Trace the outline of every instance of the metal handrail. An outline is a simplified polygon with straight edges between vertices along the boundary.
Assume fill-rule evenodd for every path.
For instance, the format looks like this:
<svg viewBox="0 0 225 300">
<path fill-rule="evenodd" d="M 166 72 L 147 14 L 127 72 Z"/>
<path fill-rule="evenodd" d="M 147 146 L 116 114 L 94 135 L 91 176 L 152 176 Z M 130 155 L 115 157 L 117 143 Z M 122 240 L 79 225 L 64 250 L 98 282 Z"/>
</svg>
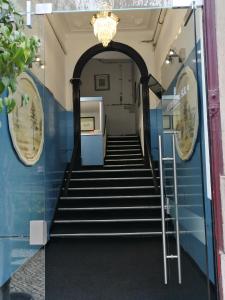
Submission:
<svg viewBox="0 0 225 300">
<path fill-rule="evenodd" d="M 155 189 L 156 193 L 157 192 L 159 191 L 159 187 L 157 181 L 157 177 L 155 173 L 155 171 L 153 165 L 152 155 L 151 154 L 150 147 L 147 141 L 148 141 L 146 138 L 146 142 L 147 152 L 149 165 L 151 169 L 152 174 L 153 182 Z"/>
<path fill-rule="evenodd" d="M 64 192 L 64 196 L 67 196 L 68 194 L 68 190 L 69 188 L 72 175 L 72 173 L 76 164 L 76 160 L 78 159 L 78 155 L 79 143 L 76 143 L 76 144 L 73 149 L 72 156 L 68 171 L 68 174 L 65 186 Z"/>
<path fill-rule="evenodd" d="M 107 116 L 105 116 L 104 128 L 103 132 L 104 142 L 104 158 L 105 160 L 106 151 L 107 137 Z"/>
</svg>

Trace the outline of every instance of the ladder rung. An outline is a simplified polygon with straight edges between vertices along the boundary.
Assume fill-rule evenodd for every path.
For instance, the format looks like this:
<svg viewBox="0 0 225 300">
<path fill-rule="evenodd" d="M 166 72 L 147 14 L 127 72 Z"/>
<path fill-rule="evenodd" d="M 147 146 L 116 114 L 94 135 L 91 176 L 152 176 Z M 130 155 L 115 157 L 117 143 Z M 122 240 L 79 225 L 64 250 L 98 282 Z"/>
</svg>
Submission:
<svg viewBox="0 0 225 300">
<path fill-rule="evenodd" d="M 175 158 L 166 157 L 161 160 L 166 161 L 173 161 L 174 159 Z"/>
<path fill-rule="evenodd" d="M 176 255 L 169 255 L 168 254 L 167 259 L 177 259 L 179 257 Z"/>
</svg>

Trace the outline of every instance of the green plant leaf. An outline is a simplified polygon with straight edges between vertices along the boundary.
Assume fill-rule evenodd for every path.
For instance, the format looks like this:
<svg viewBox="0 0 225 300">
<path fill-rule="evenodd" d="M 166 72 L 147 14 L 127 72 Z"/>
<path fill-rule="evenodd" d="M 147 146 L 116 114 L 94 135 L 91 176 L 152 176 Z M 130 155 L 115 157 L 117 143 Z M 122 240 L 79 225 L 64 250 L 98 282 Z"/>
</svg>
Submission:
<svg viewBox="0 0 225 300">
<path fill-rule="evenodd" d="M 4 99 L 0 98 L 0 112 L 2 112 L 4 107 L 3 100 Z"/>
<path fill-rule="evenodd" d="M 8 114 L 12 112 L 16 105 L 16 101 L 15 100 L 8 97 L 7 96 L 4 100 L 6 108 L 7 108 L 7 112 Z"/>
<path fill-rule="evenodd" d="M 5 88 L 7 88 L 9 86 L 10 80 L 8 77 L 4 76 L 1 78 L 1 81 Z"/>
<path fill-rule="evenodd" d="M 34 60 L 35 57 L 40 46 L 40 40 L 35 36 L 27 37 L 23 31 L 24 27 L 24 20 L 22 16 L 17 12 L 13 5 L 13 1 L 9 0 L 0 0 L 0 68 L 1 72 L 0 77 L 0 96 L 6 88 L 10 92 L 15 93 L 17 86 L 17 77 L 24 71 L 25 71 Z M 3 108 L 5 105 L 9 114 L 14 108 L 16 104 L 15 100 L 8 97 L 2 100 L 1 101 L 0 112 Z M 29 96 L 25 95 L 22 99 L 22 104 L 27 104 L 29 100 Z"/>
<path fill-rule="evenodd" d="M 0 95 L 4 92 L 5 88 L 3 83 L 0 81 Z"/>
</svg>

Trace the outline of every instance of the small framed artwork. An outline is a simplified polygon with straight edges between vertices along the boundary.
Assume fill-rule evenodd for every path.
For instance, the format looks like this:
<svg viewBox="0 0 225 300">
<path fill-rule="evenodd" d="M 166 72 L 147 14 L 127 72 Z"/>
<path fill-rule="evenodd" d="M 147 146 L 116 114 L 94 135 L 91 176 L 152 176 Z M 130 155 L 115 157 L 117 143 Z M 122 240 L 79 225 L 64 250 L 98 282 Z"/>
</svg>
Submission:
<svg viewBox="0 0 225 300">
<path fill-rule="evenodd" d="M 95 91 L 106 91 L 110 90 L 110 75 L 108 74 L 99 74 L 94 76 L 95 84 Z"/>
<path fill-rule="evenodd" d="M 94 131 L 95 129 L 95 117 L 81 117 L 81 131 Z"/>
</svg>

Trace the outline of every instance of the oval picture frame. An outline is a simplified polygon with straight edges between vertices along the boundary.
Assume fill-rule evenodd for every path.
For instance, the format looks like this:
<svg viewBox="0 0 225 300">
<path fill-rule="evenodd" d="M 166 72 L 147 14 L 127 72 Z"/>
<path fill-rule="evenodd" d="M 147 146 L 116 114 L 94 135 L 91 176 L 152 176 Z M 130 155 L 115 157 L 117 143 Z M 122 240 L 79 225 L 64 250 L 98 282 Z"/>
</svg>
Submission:
<svg viewBox="0 0 225 300">
<path fill-rule="evenodd" d="M 12 95 L 9 96 L 16 100 L 16 105 L 13 111 L 8 114 L 8 119 L 9 129 L 13 146 L 20 160 L 27 166 L 32 166 L 36 164 L 39 160 L 43 151 L 44 139 L 44 115 L 41 97 L 34 81 L 30 75 L 26 73 L 22 73 L 18 78 L 18 84 L 16 92 Z M 24 103 L 22 99 L 22 95 L 28 95 L 29 99 L 28 103 Z"/>
<path fill-rule="evenodd" d="M 175 132 L 176 148 L 180 159 L 186 161 L 190 159 L 194 151 L 197 139 L 199 126 L 199 117 L 198 96 L 198 92 L 197 81 L 193 70 L 187 65 L 181 72 L 177 80 L 176 88 L 176 92 L 180 97 L 180 101 L 173 113 L 173 125 Z"/>
</svg>

